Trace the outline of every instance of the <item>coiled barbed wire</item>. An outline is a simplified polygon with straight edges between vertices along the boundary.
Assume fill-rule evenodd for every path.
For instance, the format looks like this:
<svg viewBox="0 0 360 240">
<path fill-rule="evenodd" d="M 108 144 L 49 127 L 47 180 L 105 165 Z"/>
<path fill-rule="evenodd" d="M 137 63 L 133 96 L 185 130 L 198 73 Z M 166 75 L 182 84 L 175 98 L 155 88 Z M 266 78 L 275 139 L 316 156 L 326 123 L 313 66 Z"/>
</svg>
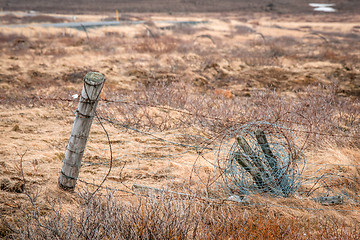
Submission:
<svg viewBox="0 0 360 240">
<path fill-rule="evenodd" d="M 296 137 L 290 129 L 280 125 L 262 121 L 246 124 L 229 131 L 220 149 L 218 157 L 218 163 L 222 171 L 222 184 L 226 191 L 232 194 L 236 194 L 242 196 L 255 192 L 268 193 L 274 196 L 287 197 L 295 193 L 301 183 L 301 175 L 306 164 L 305 157 L 298 145 Z"/>
</svg>

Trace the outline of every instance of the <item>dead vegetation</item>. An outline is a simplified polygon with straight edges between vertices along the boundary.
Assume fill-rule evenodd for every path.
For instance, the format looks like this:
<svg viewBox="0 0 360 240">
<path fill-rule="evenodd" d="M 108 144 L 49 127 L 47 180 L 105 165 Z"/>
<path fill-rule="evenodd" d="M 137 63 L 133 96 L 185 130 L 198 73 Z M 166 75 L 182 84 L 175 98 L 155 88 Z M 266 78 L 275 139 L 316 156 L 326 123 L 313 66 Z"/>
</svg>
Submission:
<svg viewBox="0 0 360 240">
<path fill-rule="evenodd" d="M 333 29 L 322 29 L 309 36 L 298 31 L 281 28 L 271 28 L 283 34 L 269 33 L 257 19 L 241 19 L 233 24 L 237 17 L 220 21 L 215 18 L 206 27 L 185 25 L 168 28 L 151 24 L 154 34 L 149 33 L 144 26 L 129 26 L 100 30 L 88 29 L 88 37 L 84 31 L 54 29 L 48 30 L 38 29 L 30 34 L 25 30 L 4 30 L 0 32 L 1 66 L 0 82 L 1 136 L 4 148 L 0 150 L 0 190 L 1 237 L 30 239 L 43 238 L 146 239 L 150 238 L 209 239 L 227 238 L 242 239 L 358 239 L 359 146 L 360 118 L 359 86 L 359 45 L 355 35 L 335 34 Z M 312 178 L 302 185 L 293 197 L 275 199 L 264 194 L 249 196 L 250 205 L 223 202 L 229 194 L 216 185 L 220 173 L 211 165 L 201 166 L 198 158 L 213 161 L 206 148 L 217 148 L 226 136 L 236 134 L 236 129 L 245 123 L 264 121 L 291 129 L 298 139 L 299 145 L 312 165 L 303 173 Z M 76 107 L 83 77 L 89 71 L 103 72 L 107 79 L 99 106 L 99 115 L 106 125 L 115 148 L 114 170 L 106 181 L 109 192 L 104 191 L 92 197 L 90 184 L 80 183 L 77 193 L 62 193 L 56 187 L 58 175 L 73 118 L 72 112 Z M 102 130 L 95 124 L 81 175 L 85 181 L 96 185 L 108 168 L 108 157 L 101 149 L 107 149 Z M 134 196 L 113 189 L 128 191 L 135 182 L 197 196 L 183 200 L 177 195 L 166 194 L 147 197 Z M 345 195 L 343 207 L 324 206 L 311 199 L 330 195 Z M 24 164 L 21 168 L 13 159 L 19 158 L 14 152 L 14 145 L 31 149 L 24 158 Z M 159 133 L 166 141 L 150 136 Z M 316 31 L 315 27 L 298 29 Z M 214 197 L 218 202 L 208 200 Z"/>
<path fill-rule="evenodd" d="M 65 18 L 57 17 L 53 17 L 53 16 L 37 14 L 24 16 L 17 16 L 14 14 L 8 14 L 0 16 L 0 21 L 4 24 L 17 24 L 36 23 L 54 23 L 67 22 L 70 20 Z"/>
<path fill-rule="evenodd" d="M 24 218 L 19 220 L 13 225 L 3 225 L 2 236 L 7 236 L 26 239 L 47 239 L 51 238 L 82 239 L 147 239 L 151 238 L 160 239 L 225 239 L 229 238 L 242 239 L 260 238 L 265 239 L 355 239 L 359 237 L 359 233 L 356 228 L 349 228 L 334 218 L 322 219 L 310 219 L 305 217 L 280 215 L 266 211 L 263 207 L 251 211 L 246 207 L 232 205 L 218 206 L 210 204 L 198 203 L 194 199 L 180 200 L 166 196 L 161 196 L 157 198 L 138 199 L 137 204 L 129 205 L 124 203 L 111 193 L 89 199 L 90 192 L 82 189 L 79 193 L 79 200 L 76 212 L 68 211 L 61 206 L 57 200 L 47 202 L 48 208 L 46 216 L 41 213 L 40 205 L 32 196 L 28 196 L 33 200 L 32 205 L 23 209 Z M 11 227 L 8 231 L 6 227 Z"/>
</svg>

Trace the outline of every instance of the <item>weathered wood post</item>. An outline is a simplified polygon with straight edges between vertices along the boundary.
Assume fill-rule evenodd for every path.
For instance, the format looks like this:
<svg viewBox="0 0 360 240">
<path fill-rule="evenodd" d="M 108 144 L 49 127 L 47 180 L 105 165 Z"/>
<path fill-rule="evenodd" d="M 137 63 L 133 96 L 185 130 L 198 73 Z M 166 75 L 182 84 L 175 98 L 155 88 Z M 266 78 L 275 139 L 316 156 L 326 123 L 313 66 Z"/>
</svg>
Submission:
<svg viewBox="0 0 360 240">
<path fill-rule="evenodd" d="M 75 114 L 75 119 L 68 144 L 64 160 L 59 179 L 59 186 L 66 190 L 71 190 L 75 188 L 76 182 L 79 175 L 80 168 L 83 155 L 89 134 L 93 119 L 96 113 L 97 104 L 106 78 L 102 74 L 95 72 L 88 72 L 84 78 L 84 85 L 82 90 L 78 107 Z"/>
</svg>

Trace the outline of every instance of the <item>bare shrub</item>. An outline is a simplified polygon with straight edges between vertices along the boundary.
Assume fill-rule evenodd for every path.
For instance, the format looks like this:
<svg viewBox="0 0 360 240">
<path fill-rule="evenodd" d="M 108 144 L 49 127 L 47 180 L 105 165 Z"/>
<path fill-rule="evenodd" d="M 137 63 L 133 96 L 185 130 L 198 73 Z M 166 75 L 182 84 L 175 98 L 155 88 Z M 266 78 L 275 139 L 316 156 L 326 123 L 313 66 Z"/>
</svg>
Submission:
<svg viewBox="0 0 360 240">
<path fill-rule="evenodd" d="M 172 28 L 172 32 L 173 30 L 174 34 L 177 34 L 192 35 L 201 30 L 204 30 L 202 29 L 194 28 L 192 25 L 188 24 L 177 24 Z"/>
<path fill-rule="evenodd" d="M 9 52 L 17 54 L 21 54 L 28 53 L 29 50 L 32 45 L 30 41 L 26 36 L 18 34 L 8 34 L 0 33 L 0 48 L 6 49 L 5 50 L 5 52 Z"/>
<path fill-rule="evenodd" d="M 66 82 L 76 83 L 80 83 L 82 82 L 85 75 L 89 72 L 94 72 L 95 70 L 87 68 L 78 68 L 76 69 L 75 69 L 70 72 L 63 73 L 58 79 L 63 81 Z"/>
<path fill-rule="evenodd" d="M 236 34 L 241 34 L 239 35 L 254 33 L 255 31 L 255 30 L 251 28 L 244 25 L 237 25 L 236 24 L 235 29 Z"/>
<path fill-rule="evenodd" d="M 84 47 L 85 51 L 88 50 L 105 54 L 114 53 L 115 53 L 117 48 L 124 41 L 120 38 L 115 37 L 117 36 L 107 36 L 103 37 L 93 37 L 82 43 Z"/>
<path fill-rule="evenodd" d="M 231 53 L 234 55 L 232 56 L 240 59 L 243 61 L 249 66 L 255 67 L 256 66 L 275 66 L 279 64 L 278 62 L 277 55 L 279 55 L 277 51 L 274 50 L 276 49 L 259 49 L 253 48 L 255 49 L 251 51 L 243 49 L 237 49 Z"/>
<path fill-rule="evenodd" d="M 109 193 L 103 196 L 99 195 L 94 196 L 87 190 L 79 191 L 80 201 L 78 207 L 78 212 L 70 211 L 66 211 L 59 200 L 51 201 L 47 204 L 51 205 L 49 213 L 45 215 L 40 214 L 37 202 L 35 198 L 31 198 L 33 210 L 24 209 L 24 218 L 19 220 L 13 228 L 16 234 L 12 235 L 25 239 L 77 239 L 81 238 L 90 239 L 168 239 L 174 238 L 179 239 L 186 239 L 190 237 L 190 231 L 193 225 L 192 223 L 200 220 L 192 218 L 193 211 L 190 204 L 185 201 L 180 201 L 173 199 L 169 199 L 164 196 L 158 198 L 139 199 L 139 203 L 132 205 L 119 201 L 113 194 Z"/>
<path fill-rule="evenodd" d="M 193 92 L 190 85 L 176 82 L 164 82 L 160 81 L 149 84 L 139 85 L 138 90 L 130 94 L 117 96 L 118 99 L 126 99 L 124 103 L 114 103 L 117 111 L 113 112 L 108 109 L 102 109 L 103 113 L 109 117 L 116 119 L 128 126 L 157 130 L 162 129 L 162 130 L 171 129 L 197 125 L 215 131 L 234 123 L 234 121 L 241 119 L 242 116 L 238 114 L 242 108 L 239 99 L 231 98 L 227 98 L 223 95 L 209 94 L 204 95 Z"/>
<path fill-rule="evenodd" d="M 133 49 L 141 53 L 150 53 L 161 54 L 168 53 L 173 51 L 177 48 L 178 44 L 178 40 L 172 37 L 168 36 L 162 36 L 160 37 L 155 39 L 151 38 L 145 38 L 138 43 L 137 45 L 133 46 Z"/>
<path fill-rule="evenodd" d="M 11 42 L 19 40 L 17 39 L 27 40 L 27 39 L 24 35 L 16 34 L 5 34 L 1 32 L 0 35 L 0 43 L 6 43 Z"/>
<path fill-rule="evenodd" d="M 194 42 L 195 41 L 189 40 L 187 41 L 183 40 L 181 41 L 179 41 L 179 43 L 177 47 L 177 52 L 182 53 L 187 53 L 191 52 L 195 49 Z"/>
<path fill-rule="evenodd" d="M 359 144 L 356 134 L 359 129 L 358 125 L 360 113 L 358 100 L 351 100 L 337 95 L 337 91 L 330 87 L 318 91 L 307 89 L 296 99 L 287 97 L 276 91 L 263 91 L 253 92 L 251 97 L 243 98 L 236 97 L 228 98 L 224 95 L 215 94 L 212 90 L 203 95 L 193 91 L 191 86 L 183 83 L 162 81 L 156 81 L 146 85 L 139 85 L 138 91 L 124 94 L 118 94 L 114 93 L 113 97 L 125 101 L 106 106 L 108 109 L 102 109 L 104 115 L 123 123 L 127 126 L 158 130 L 172 129 L 193 126 L 198 126 L 215 134 L 235 125 L 257 121 L 265 121 L 282 124 L 292 129 L 299 130 L 298 134 L 307 139 L 308 146 L 319 146 L 330 141 L 340 145 Z"/>
<path fill-rule="evenodd" d="M 350 227 L 335 219 L 325 221 L 311 219 L 307 217 L 294 217 L 273 213 L 269 210 L 250 210 L 246 207 L 226 204 L 222 205 L 198 202 L 194 199 L 177 199 L 170 196 L 161 195 L 157 197 L 138 198 L 138 204 L 130 204 L 120 200 L 111 193 L 90 197 L 89 190 L 79 192 L 79 204 L 76 210 L 66 211 L 60 200 L 48 201 L 49 209 L 45 214 L 41 214 L 36 198 L 31 197 L 32 207 L 24 210 L 24 218 L 18 218 L 13 222 L 4 222 L 1 233 L 7 238 L 36 239 L 144 239 L 249 239 L 257 238 L 262 239 L 315 239 L 323 237 L 327 239 L 331 238 L 338 239 L 355 239 L 360 237 L 355 225 Z"/>
<path fill-rule="evenodd" d="M 283 37 L 278 37 L 268 40 L 269 42 L 274 44 L 275 43 L 283 47 L 287 47 L 298 46 L 300 44 L 301 44 L 299 40 L 293 37 L 285 36 L 281 36 Z"/>
<path fill-rule="evenodd" d="M 359 140 L 356 136 L 355 132 L 359 130 L 358 126 L 351 124 L 360 120 L 359 117 L 359 102 L 356 100 L 352 100 L 338 96 L 335 91 L 330 87 L 322 91 L 308 90 L 297 99 L 287 99 L 278 95 L 276 92 L 259 92 L 254 99 L 255 101 L 249 104 L 253 104 L 249 113 L 251 119 L 267 119 L 273 122 L 284 122 L 291 128 L 301 130 L 298 134 L 307 136 L 308 142 L 308 146 L 320 146 L 331 141 L 337 144 L 344 145 L 358 144 Z"/>
<path fill-rule="evenodd" d="M 269 54 L 274 57 L 281 57 L 285 56 L 286 57 L 290 57 L 295 58 L 299 50 L 301 44 L 298 39 L 297 39 L 293 37 L 288 37 L 284 36 L 282 37 L 273 38 L 268 40 L 267 39 L 267 44 L 266 44 L 268 48 Z"/>
<path fill-rule="evenodd" d="M 160 81 L 149 82 L 145 84 L 139 84 L 138 91 L 132 93 L 132 95 L 126 94 L 119 94 L 115 97 L 118 99 L 123 99 L 124 103 L 115 104 L 115 112 L 110 111 L 107 109 L 102 109 L 102 113 L 111 118 L 116 119 L 126 126 L 135 127 L 141 129 L 167 130 L 168 129 L 178 127 L 177 124 L 181 124 L 178 119 L 178 116 L 174 115 L 173 109 L 178 109 L 181 111 L 182 106 L 186 105 L 188 95 L 185 88 L 180 84 L 160 80 Z"/>
<path fill-rule="evenodd" d="M 106 31 L 105 34 L 105 36 L 112 37 L 120 37 L 123 35 L 119 32 L 115 31 Z"/>
</svg>

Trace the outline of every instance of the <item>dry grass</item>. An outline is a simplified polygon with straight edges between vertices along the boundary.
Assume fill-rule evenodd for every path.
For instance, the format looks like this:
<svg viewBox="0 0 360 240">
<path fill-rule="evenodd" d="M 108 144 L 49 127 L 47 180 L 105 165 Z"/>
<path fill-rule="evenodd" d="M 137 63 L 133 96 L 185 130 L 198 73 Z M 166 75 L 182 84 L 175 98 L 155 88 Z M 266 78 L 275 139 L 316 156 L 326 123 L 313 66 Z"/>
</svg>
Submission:
<svg viewBox="0 0 360 240">
<path fill-rule="evenodd" d="M 205 26 L 158 26 L 149 19 L 147 25 L 88 30 L 88 37 L 81 31 L 56 29 L 5 29 L 0 31 L 0 74 L 1 140 L 5 147 L 0 150 L 1 197 L 0 204 L 0 236 L 4 238 L 38 239 L 43 238 L 164 239 L 358 239 L 358 210 L 359 174 L 358 165 L 360 141 L 358 135 L 360 131 L 359 72 L 358 43 L 349 32 L 337 34 L 322 22 L 305 28 L 299 23 L 296 30 L 269 27 L 268 20 L 247 15 L 241 19 L 230 14 L 222 19 L 207 15 L 211 21 Z M 213 151 L 199 153 L 198 149 L 175 146 L 140 133 L 160 133 L 168 140 L 183 144 L 218 148 L 226 136 L 232 135 L 243 123 L 265 121 L 291 128 L 311 164 L 305 173 L 313 178 L 304 184 L 295 196 L 286 199 L 263 196 L 249 196 L 252 204 L 247 206 L 205 200 L 209 197 L 226 198 L 227 194 L 215 184 L 219 174 L 209 162 L 217 159 Z M 89 200 L 90 190 L 83 189 L 75 193 L 64 193 L 56 188 L 57 177 L 78 99 L 71 97 L 80 92 L 84 75 L 89 71 L 103 72 L 107 79 L 98 108 L 99 115 L 119 124 L 105 123 L 116 152 L 113 172 L 106 182 L 107 186 L 125 190 L 134 183 L 148 184 L 155 187 L 166 187 L 170 190 L 195 194 L 199 198 L 181 199 L 167 194 L 145 198 L 103 191 Z M 98 125 L 94 124 L 82 175 L 89 182 L 96 182 L 107 169 L 108 160 L 105 152 L 108 146 Z M 309 198 L 328 194 L 348 194 L 344 206 L 323 206 Z M 23 182 L 14 146 L 31 149 L 26 156 L 23 173 L 26 177 L 25 194 L 16 192 Z M 327 42 L 317 35 L 305 36 L 299 29 L 306 31 L 321 31 Z M 37 195 L 36 189 L 41 185 L 45 191 Z M 201 157 L 207 165 L 198 167 Z M 271 21 L 285 24 L 282 20 L 276 18 Z M 341 23 L 335 26 L 348 27 Z"/>
<path fill-rule="evenodd" d="M 334 87 L 320 91 L 307 90 L 297 100 L 280 96 L 276 91 L 260 91 L 253 96 L 242 99 L 229 97 L 225 94 L 219 94 L 219 90 L 207 95 L 199 95 L 191 92 L 191 86 L 169 81 L 156 81 L 149 85 L 139 85 L 136 92 L 123 95 L 107 95 L 112 99 L 123 99 L 123 103 L 113 103 L 114 109 L 108 105 L 101 112 L 110 118 L 122 123 L 127 126 L 135 127 L 139 129 L 158 130 L 162 131 L 182 127 L 197 126 L 215 133 L 237 124 L 255 121 L 268 121 L 272 123 L 278 123 L 300 131 L 295 133 L 306 140 L 306 146 L 326 146 L 330 141 L 335 143 L 339 146 L 358 146 L 359 142 L 356 136 L 359 130 L 359 101 L 338 96 Z"/>
<path fill-rule="evenodd" d="M 178 40 L 172 37 L 166 36 L 161 36 L 163 37 L 155 38 L 145 38 L 133 48 L 135 50 L 140 53 L 165 54 L 173 51 L 177 48 L 178 42 Z"/>
<path fill-rule="evenodd" d="M 20 17 L 13 14 L 8 14 L 0 16 L 0 21 L 1 21 L 5 24 L 17 24 L 36 23 L 44 22 L 47 23 L 57 23 L 70 21 L 67 19 L 59 17 L 55 17 L 47 15 L 42 15 L 26 16 Z"/>
<path fill-rule="evenodd" d="M 32 205 L 23 209 L 23 218 L 13 222 L 3 222 L 1 234 L 8 239 L 14 238 L 29 239 L 150 239 L 224 239 L 232 238 L 241 239 L 356 239 L 360 236 L 356 226 L 350 228 L 342 223 L 335 219 L 317 220 L 305 217 L 285 216 L 274 214 L 262 207 L 251 210 L 247 207 L 232 205 L 216 205 L 198 202 L 194 199 L 181 200 L 165 195 L 147 198 L 138 198 L 136 203 L 130 204 L 120 200 L 112 193 L 108 193 L 101 196 L 92 196 L 87 189 L 78 192 L 77 212 L 64 209 L 59 200 L 49 200 L 46 204 L 48 209 L 47 214 L 43 215 L 35 196 L 29 194 Z"/>
</svg>

